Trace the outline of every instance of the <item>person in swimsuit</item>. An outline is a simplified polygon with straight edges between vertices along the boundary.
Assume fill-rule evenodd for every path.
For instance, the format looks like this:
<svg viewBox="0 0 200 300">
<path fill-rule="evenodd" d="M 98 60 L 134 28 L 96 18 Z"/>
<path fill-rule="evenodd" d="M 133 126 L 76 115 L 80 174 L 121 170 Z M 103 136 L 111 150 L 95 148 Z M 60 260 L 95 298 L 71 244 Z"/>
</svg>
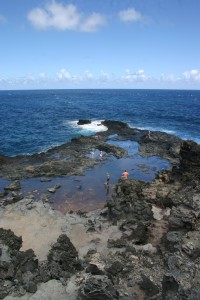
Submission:
<svg viewBox="0 0 200 300">
<path fill-rule="evenodd" d="M 122 177 L 123 179 L 127 179 L 129 175 L 129 174 L 125 169 L 123 173 L 122 172 Z"/>
<path fill-rule="evenodd" d="M 110 179 L 110 174 L 108 172 L 107 174 L 107 178 L 106 183 L 108 187 Z"/>
</svg>

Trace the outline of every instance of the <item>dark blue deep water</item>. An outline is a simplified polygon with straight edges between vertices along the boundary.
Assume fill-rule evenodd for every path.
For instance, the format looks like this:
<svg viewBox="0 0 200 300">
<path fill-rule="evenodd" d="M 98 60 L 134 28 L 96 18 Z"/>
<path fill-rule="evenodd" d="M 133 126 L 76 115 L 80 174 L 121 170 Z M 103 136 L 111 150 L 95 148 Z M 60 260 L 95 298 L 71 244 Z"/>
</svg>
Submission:
<svg viewBox="0 0 200 300">
<path fill-rule="evenodd" d="M 81 128 L 76 125 L 77 120 L 82 119 L 102 120 L 106 119 L 123 121 L 128 123 L 132 127 L 169 132 L 178 136 L 184 139 L 191 139 L 200 144 L 200 91 L 178 90 L 36 90 L 32 91 L 0 91 L 0 154 L 11 156 L 23 154 L 40 152 L 69 141 L 73 137 L 82 134 L 93 134 L 100 126 L 97 126 Z"/>
</svg>

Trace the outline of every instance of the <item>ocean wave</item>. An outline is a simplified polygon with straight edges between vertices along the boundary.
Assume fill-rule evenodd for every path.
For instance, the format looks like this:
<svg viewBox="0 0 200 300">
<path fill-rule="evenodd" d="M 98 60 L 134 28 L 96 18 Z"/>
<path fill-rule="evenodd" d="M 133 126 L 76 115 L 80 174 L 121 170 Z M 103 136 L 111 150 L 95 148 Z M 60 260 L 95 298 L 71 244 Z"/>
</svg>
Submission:
<svg viewBox="0 0 200 300">
<path fill-rule="evenodd" d="M 183 132 L 172 130 L 167 129 L 163 128 L 155 127 L 136 126 L 132 125 L 134 124 L 130 124 L 128 125 L 132 128 L 136 128 L 142 130 L 148 130 L 153 132 L 154 131 L 158 131 L 167 133 L 171 135 L 175 135 L 180 138 L 184 140 L 191 140 L 197 143 L 198 144 L 200 144 L 200 138 L 197 138 L 192 135 L 187 134 Z"/>
<path fill-rule="evenodd" d="M 129 124 L 130 128 L 136 128 L 142 130 L 157 131 L 164 132 L 166 133 L 175 135 L 176 133 L 176 131 L 163 128 L 157 127 L 153 127 L 149 126 L 151 127 L 139 126 L 133 126 L 133 124 Z"/>
<path fill-rule="evenodd" d="M 57 147 L 61 146 L 64 143 L 51 143 L 51 144 L 41 147 L 40 147 L 36 150 L 35 148 L 33 151 L 25 152 L 22 151 L 20 154 L 19 153 L 11 155 L 9 155 L 9 157 L 13 157 L 13 158 L 18 156 L 20 155 L 25 156 L 31 156 L 35 154 L 40 154 L 45 153 L 50 150 Z"/>
</svg>

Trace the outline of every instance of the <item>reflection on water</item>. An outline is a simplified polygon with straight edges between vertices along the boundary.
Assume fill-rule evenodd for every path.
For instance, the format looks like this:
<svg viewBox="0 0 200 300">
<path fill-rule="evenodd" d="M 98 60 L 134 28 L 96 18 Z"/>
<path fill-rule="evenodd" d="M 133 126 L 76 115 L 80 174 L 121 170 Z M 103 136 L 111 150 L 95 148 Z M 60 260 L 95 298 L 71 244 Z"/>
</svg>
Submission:
<svg viewBox="0 0 200 300">
<path fill-rule="evenodd" d="M 64 212 L 74 210 L 90 211 L 103 206 L 112 194 L 113 187 L 119 180 L 125 168 L 129 174 L 129 178 L 140 180 L 147 182 L 153 180 L 157 172 L 163 169 L 170 167 L 170 163 L 167 161 L 159 158 L 155 156 L 151 157 L 142 157 L 137 154 L 138 150 L 138 144 L 130 141 L 113 141 L 111 142 L 117 146 L 123 147 L 129 152 L 129 157 L 127 158 L 116 159 L 115 157 L 104 154 L 103 159 L 101 164 L 89 169 L 85 170 L 84 176 L 72 176 L 67 178 L 59 177 L 52 178 L 50 182 L 44 182 L 39 178 L 21 180 L 22 193 L 26 196 L 32 194 L 36 200 L 48 200 L 54 208 Z M 47 189 L 54 187 L 57 183 L 61 184 L 61 187 L 56 189 L 55 193 L 50 193 Z M 92 159 L 99 156 L 99 150 L 93 150 L 92 156 L 87 156 Z M 107 173 L 110 174 L 109 186 L 106 185 Z M 1 185 L 7 186 L 7 183 L 0 180 Z"/>
</svg>

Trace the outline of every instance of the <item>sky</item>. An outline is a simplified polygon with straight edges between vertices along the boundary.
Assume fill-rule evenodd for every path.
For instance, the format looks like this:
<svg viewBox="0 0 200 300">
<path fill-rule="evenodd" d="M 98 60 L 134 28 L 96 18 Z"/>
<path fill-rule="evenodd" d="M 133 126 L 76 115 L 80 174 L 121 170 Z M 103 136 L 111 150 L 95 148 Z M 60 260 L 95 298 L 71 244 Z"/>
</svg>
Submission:
<svg viewBox="0 0 200 300">
<path fill-rule="evenodd" d="M 73 0 L 69 1 L 63 0 L 0 0 L 0 90 L 43 89 L 64 89 L 99 88 L 108 89 L 112 88 L 131 89 L 200 89 L 200 0 Z"/>
</svg>

